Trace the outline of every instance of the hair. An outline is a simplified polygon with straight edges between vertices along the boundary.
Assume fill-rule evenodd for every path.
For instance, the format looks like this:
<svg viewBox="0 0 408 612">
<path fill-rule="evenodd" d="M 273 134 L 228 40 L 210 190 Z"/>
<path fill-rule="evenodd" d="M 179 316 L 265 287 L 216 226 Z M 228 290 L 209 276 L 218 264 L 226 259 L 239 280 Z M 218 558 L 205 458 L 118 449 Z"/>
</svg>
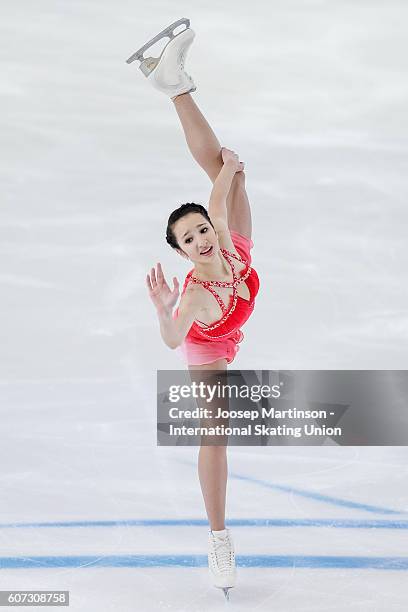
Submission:
<svg viewBox="0 0 408 612">
<path fill-rule="evenodd" d="M 169 217 L 166 232 L 166 240 L 169 245 L 174 249 L 181 249 L 177 241 L 173 231 L 173 227 L 176 222 L 181 218 L 191 213 L 198 213 L 205 217 L 212 227 L 214 227 L 207 211 L 202 205 L 194 203 L 185 203 L 171 213 Z"/>
</svg>

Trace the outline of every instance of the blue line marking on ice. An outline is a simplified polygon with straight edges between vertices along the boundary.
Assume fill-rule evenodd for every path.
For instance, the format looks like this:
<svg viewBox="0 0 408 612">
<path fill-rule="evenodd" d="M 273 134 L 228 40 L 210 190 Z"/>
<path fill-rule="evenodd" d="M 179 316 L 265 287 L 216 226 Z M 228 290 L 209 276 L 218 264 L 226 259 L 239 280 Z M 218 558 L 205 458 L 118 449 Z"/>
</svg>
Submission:
<svg viewBox="0 0 408 612">
<path fill-rule="evenodd" d="M 285 492 L 311 499 L 321 502 L 354 509 L 363 510 L 369 512 L 383 514 L 405 515 L 407 511 L 400 511 L 383 507 L 365 504 L 359 502 L 355 502 L 331 496 L 323 495 L 319 493 L 286 485 L 275 484 L 268 481 L 253 478 L 235 473 L 229 473 L 229 477 L 234 479 L 241 480 L 278 491 Z M 184 460 L 179 460 L 179 463 L 196 467 L 193 462 Z"/>
<path fill-rule="evenodd" d="M 71 567 L 79 568 L 112 567 L 208 567 L 207 555 L 109 555 L 107 556 L 68 556 L 0 557 L 0 569 L 37 569 Z M 361 557 L 339 556 L 281 556 L 259 555 L 242 555 L 237 557 L 237 566 L 246 567 L 269 568 L 269 567 L 292 568 L 360 568 L 384 570 L 408 570 L 408 557 Z"/>
<path fill-rule="evenodd" d="M 324 495 L 318 493 L 297 488 L 290 486 L 274 484 L 267 481 L 254 478 L 233 473 L 232 472 L 229 476 L 236 479 L 241 480 L 279 491 L 285 492 L 322 502 L 344 507 L 362 510 L 369 512 L 383 514 L 403 514 L 403 513 L 392 509 L 350 501 L 335 497 Z"/>
<path fill-rule="evenodd" d="M 317 527 L 371 529 L 408 529 L 408 520 L 396 520 L 392 521 L 380 519 L 322 519 L 298 519 L 276 518 L 272 519 L 262 518 L 252 518 L 248 519 L 227 519 L 228 526 L 233 527 Z M 208 521 L 204 519 L 125 519 L 119 520 L 73 521 L 18 523 L 6 523 L 0 524 L 0 528 L 89 528 L 122 527 L 145 527 L 168 526 L 177 527 L 208 526 Z"/>
</svg>

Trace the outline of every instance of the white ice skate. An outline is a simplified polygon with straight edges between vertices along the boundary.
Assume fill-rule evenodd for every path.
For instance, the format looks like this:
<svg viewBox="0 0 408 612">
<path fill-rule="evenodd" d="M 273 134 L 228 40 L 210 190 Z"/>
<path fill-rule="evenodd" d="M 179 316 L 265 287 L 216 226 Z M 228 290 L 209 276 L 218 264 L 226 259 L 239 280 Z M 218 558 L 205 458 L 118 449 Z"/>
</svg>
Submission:
<svg viewBox="0 0 408 612">
<path fill-rule="evenodd" d="M 141 62 L 139 67 L 143 73 L 151 82 L 154 87 L 172 98 L 178 95 L 195 91 L 196 87 L 191 77 L 184 71 L 184 64 L 187 52 L 196 34 L 190 28 L 190 20 L 184 18 L 175 22 L 166 28 L 147 43 L 126 60 L 129 64 L 136 60 Z M 160 40 L 166 37 L 170 38 L 159 57 L 144 57 L 144 52 Z M 180 25 L 186 25 L 185 29 L 175 35 L 174 32 Z"/>
<path fill-rule="evenodd" d="M 236 576 L 235 555 L 233 542 L 229 530 L 226 528 L 224 537 L 209 531 L 209 543 L 208 554 L 209 572 L 214 586 L 218 588 L 222 588 L 227 601 L 229 598 L 229 589 L 235 587 Z"/>
</svg>

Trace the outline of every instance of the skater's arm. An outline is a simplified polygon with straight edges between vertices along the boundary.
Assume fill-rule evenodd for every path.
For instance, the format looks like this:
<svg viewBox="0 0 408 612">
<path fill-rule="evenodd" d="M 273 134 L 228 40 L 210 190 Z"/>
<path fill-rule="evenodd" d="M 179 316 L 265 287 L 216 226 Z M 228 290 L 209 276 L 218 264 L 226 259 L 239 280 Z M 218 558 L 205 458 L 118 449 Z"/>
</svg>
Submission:
<svg viewBox="0 0 408 612">
<path fill-rule="evenodd" d="M 172 278 L 174 286 L 172 290 L 166 281 L 160 262 L 155 270 L 154 266 L 146 278 L 146 282 L 149 295 L 156 309 L 160 325 L 160 332 L 165 343 L 171 348 L 176 348 L 182 341 L 189 330 L 195 317 L 198 312 L 198 291 L 199 287 L 193 286 L 188 287 L 181 299 L 179 310 L 179 316 L 173 319 L 173 309 L 177 301 L 179 294 L 179 284 L 176 277 Z"/>
<path fill-rule="evenodd" d="M 209 202 L 209 215 L 212 221 L 218 219 L 228 224 L 227 211 L 227 199 L 232 183 L 235 174 L 244 170 L 245 163 L 239 161 L 239 156 L 233 151 L 223 147 L 221 151 L 223 166 L 214 183 Z"/>
<path fill-rule="evenodd" d="M 220 219 L 227 222 L 227 197 L 231 187 L 232 181 L 236 172 L 235 166 L 232 161 L 227 161 L 223 166 L 214 183 L 210 196 L 208 210 L 209 215 L 211 219 Z"/>
<path fill-rule="evenodd" d="M 172 309 L 160 310 L 158 313 L 161 335 L 166 345 L 170 348 L 174 349 L 180 346 L 190 329 L 194 321 L 198 316 L 202 308 L 200 297 L 200 288 L 193 286 L 189 286 L 182 297 L 178 310 L 177 318 L 173 318 Z"/>
</svg>

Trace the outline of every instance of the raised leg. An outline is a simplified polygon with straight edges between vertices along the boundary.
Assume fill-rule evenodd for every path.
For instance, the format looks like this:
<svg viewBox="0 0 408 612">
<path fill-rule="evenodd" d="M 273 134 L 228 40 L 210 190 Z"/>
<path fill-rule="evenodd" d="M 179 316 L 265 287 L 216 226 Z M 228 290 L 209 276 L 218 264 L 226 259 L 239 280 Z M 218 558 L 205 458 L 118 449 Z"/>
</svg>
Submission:
<svg viewBox="0 0 408 612">
<path fill-rule="evenodd" d="M 222 168 L 221 146 L 215 134 L 198 107 L 190 94 L 184 94 L 174 98 L 173 102 L 181 123 L 190 152 L 199 165 L 203 168 L 213 183 Z M 250 238 L 252 231 L 251 215 L 250 206 L 245 187 L 245 176 L 243 172 L 235 174 L 227 200 L 228 222 L 230 230 L 234 230 Z"/>
<path fill-rule="evenodd" d="M 204 170 L 207 174 L 212 182 L 214 182 L 222 167 L 221 146 L 215 134 L 198 107 L 190 94 L 184 94 L 176 97 L 173 101 L 183 129 L 188 147 L 192 155 L 197 162 Z"/>
</svg>

